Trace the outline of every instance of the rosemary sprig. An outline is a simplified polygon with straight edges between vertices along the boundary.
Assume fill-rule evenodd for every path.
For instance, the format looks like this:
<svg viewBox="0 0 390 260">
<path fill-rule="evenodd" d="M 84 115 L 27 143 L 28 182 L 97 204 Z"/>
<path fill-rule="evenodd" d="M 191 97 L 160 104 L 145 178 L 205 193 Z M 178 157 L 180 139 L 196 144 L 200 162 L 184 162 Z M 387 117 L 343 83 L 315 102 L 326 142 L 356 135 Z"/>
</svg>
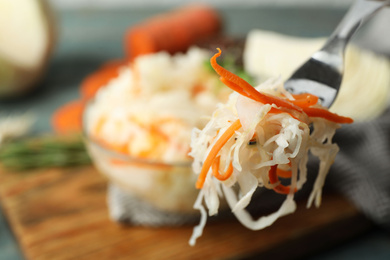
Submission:
<svg viewBox="0 0 390 260">
<path fill-rule="evenodd" d="M 0 149 L 0 162 L 5 168 L 13 170 L 24 170 L 40 168 L 57 167 L 64 167 L 90 164 L 91 160 L 87 152 L 81 136 L 69 138 L 47 136 L 42 137 L 38 137 L 19 140 L 3 144 Z"/>
</svg>

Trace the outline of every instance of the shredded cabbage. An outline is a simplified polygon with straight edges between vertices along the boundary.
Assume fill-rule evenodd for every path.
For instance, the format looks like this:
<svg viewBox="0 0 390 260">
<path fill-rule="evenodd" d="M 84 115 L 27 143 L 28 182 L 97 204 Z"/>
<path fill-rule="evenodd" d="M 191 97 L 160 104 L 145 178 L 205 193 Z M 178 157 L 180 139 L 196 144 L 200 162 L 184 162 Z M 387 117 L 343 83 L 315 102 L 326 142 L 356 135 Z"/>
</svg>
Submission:
<svg viewBox="0 0 390 260">
<path fill-rule="evenodd" d="M 201 236 L 208 216 L 218 214 L 221 196 L 224 196 L 230 208 L 238 220 L 246 227 L 253 230 L 259 230 L 271 225 L 280 217 L 293 213 L 296 209 L 294 198 L 295 191 L 300 190 L 306 181 L 307 171 L 306 167 L 309 152 L 318 157 L 320 161 L 319 171 L 314 186 L 307 203 L 308 208 L 314 203 L 316 207 L 320 207 L 322 191 L 326 176 L 338 150 L 338 145 L 331 142 L 336 129 L 341 125 L 322 118 L 309 118 L 309 122 L 303 122 L 284 112 L 280 113 L 271 112 L 272 107 L 277 107 L 273 104 L 263 104 L 233 92 L 226 104 L 219 104 L 208 123 L 202 130 L 194 129 L 192 133 L 191 150 L 190 154 L 193 158 L 193 169 L 196 174 L 200 173 L 203 164 L 213 146 L 218 139 L 235 120 L 239 119 L 242 127 L 238 130 L 234 134 L 219 152 L 221 171 L 225 171 L 232 162 L 233 172 L 228 179 L 221 181 L 214 177 L 210 168 L 193 208 L 200 210 L 201 218 L 199 225 L 195 227 L 189 243 L 194 246 L 197 238 Z M 290 191 L 286 193 L 286 198 L 279 209 L 273 213 L 255 220 L 246 209 L 251 200 L 254 193 L 258 188 L 273 189 L 280 183 L 270 183 L 269 172 L 273 166 L 290 169 L 291 173 Z M 291 97 L 284 88 L 281 79 L 272 79 L 256 87 L 258 91 L 277 96 Z M 313 125 L 311 130 L 309 124 Z"/>
</svg>

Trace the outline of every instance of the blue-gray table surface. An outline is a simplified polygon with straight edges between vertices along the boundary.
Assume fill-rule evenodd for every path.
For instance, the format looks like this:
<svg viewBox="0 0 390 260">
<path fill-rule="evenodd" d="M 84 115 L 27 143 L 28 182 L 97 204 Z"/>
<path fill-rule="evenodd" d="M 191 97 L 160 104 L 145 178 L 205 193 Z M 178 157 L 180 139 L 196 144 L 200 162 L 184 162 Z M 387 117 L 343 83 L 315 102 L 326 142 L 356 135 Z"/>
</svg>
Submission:
<svg viewBox="0 0 390 260">
<path fill-rule="evenodd" d="M 160 8 L 154 9 L 103 10 L 78 10 L 56 11 L 57 17 L 58 36 L 56 48 L 51 59 L 47 74 L 34 93 L 16 100 L 0 102 L 0 115 L 19 113 L 31 111 L 38 115 L 37 122 L 34 127 L 34 133 L 43 133 L 51 131 L 50 118 L 55 109 L 67 102 L 79 97 L 78 87 L 81 80 L 89 73 L 95 70 L 99 65 L 108 60 L 123 57 L 123 35 L 127 28 L 133 24 L 137 23 L 152 15 L 165 10 Z M 220 11 L 224 18 L 227 34 L 238 36 L 243 36 L 251 30 L 255 28 L 270 30 L 292 35 L 313 37 L 329 35 L 340 20 L 346 10 L 334 9 L 308 9 L 262 8 L 221 9 Z M 390 259 L 390 235 L 385 230 L 375 229 L 335 248 L 311 257 L 313 259 Z M 0 210 L 0 260 L 15 260 L 24 258 L 5 216 Z"/>
</svg>

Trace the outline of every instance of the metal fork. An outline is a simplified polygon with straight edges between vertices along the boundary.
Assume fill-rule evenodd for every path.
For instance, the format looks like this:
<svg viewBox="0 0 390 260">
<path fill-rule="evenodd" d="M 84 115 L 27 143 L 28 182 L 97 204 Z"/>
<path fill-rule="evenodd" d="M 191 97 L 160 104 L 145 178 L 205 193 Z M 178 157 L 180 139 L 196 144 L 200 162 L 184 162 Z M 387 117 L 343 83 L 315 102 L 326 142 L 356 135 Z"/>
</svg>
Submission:
<svg viewBox="0 0 390 260">
<path fill-rule="evenodd" d="M 381 1 L 377 0 L 357 0 L 350 8 L 336 29 L 321 49 L 313 54 L 308 61 L 296 70 L 293 74 L 285 83 L 285 88 L 290 92 L 294 94 L 306 93 L 310 93 L 318 96 L 323 106 L 330 107 L 334 101 L 338 93 L 341 83 L 344 71 L 344 55 L 346 46 L 353 35 L 359 27 L 376 13 L 384 7 L 390 5 L 390 0 Z"/>
</svg>

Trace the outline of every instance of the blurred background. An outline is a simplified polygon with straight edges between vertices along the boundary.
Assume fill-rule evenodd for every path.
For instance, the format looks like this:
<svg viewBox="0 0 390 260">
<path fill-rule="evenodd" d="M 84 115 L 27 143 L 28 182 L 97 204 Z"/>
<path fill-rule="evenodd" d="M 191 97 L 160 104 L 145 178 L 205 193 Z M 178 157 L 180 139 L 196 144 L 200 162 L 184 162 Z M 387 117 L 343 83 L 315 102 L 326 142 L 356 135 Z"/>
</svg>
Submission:
<svg viewBox="0 0 390 260">
<path fill-rule="evenodd" d="M 288 6 L 303 7 L 313 6 L 320 7 L 345 7 L 353 2 L 353 0 L 343 0 L 339 1 L 333 0 L 326 1 L 316 0 L 295 0 L 291 1 L 285 0 L 247 0 L 238 2 L 231 0 L 204 0 L 195 2 L 200 3 L 206 3 L 215 6 L 224 7 L 238 7 L 247 8 L 251 6 L 257 7 L 262 6 L 280 6 L 284 7 Z M 158 5 L 159 6 L 175 6 L 193 2 L 189 0 L 173 0 L 151 1 L 145 1 L 135 0 L 131 1 L 119 0 L 115 0 L 111 1 L 107 0 L 85 0 L 81 1 L 73 0 L 69 1 L 63 0 L 50 0 L 53 4 L 55 6 L 59 8 L 72 8 L 93 7 L 106 8 L 129 7 L 149 7 Z"/>
<path fill-rule="evenodd" d="M 53 122 L 53 116 L 58 109 L 71 102 L 80 98 L 80 84 L 90 74 L 97 70 L 101 65 L 110 60 L 121 59 L 126 55 L 123 43 L 125 34 L 129 28 L 153 16 L 193 2 L 188 0 L 162 0 L 156 1 L 148 0 L 50 0 L 45 2 L 39 0 L 13 1 L 19 4 L 17 11 L 9 12 L 14 5 L 5 3 L 12 0 L 0 0 L 0 24 L 0 116 L 8 122 L 15 118 L 18 127 L 14 128 L 8 126 L 0 127 L 0 141 L 25 135 L 57 134 Z M 283 34 L 301 37 L 326 37 L 331 33 L 354 0 L 224 0 L 196 1 L 207 4 L 218 10 L 224 20 L 224 34 L 236 37 L 244 37 L 253 29 L 269 30 Z M 344 243 L 310 257 L 314 259 L 390 259 L 390 239 L 389 234 L 378 227 L 371 227 Z M 357 45 L 385 56 L 390 56 L 390 10 L 384 10 L 363 28 L 353 40 Z M 2 211 L 0 215 L 0 259 L 8 260 L 25 259 L 23 249 L 20 245 L 12 223 Z M 7 187 L 3 187 L 0 201 L 5 205 Z M 15 36 L 21 43 L 20 49 L 10 39 Z M 35 51 L 24 50 L 25 45 L 35 46 Z M 27 2 L 37 1 L 46 5 L 44 7 Z M 29 28 L 35 32 L 35 36 L 29 34 Z M 40 10 L 29 15 L 29 10 Z M 2 47 L 1 42 L 12 42 Z"/>
</svg>

